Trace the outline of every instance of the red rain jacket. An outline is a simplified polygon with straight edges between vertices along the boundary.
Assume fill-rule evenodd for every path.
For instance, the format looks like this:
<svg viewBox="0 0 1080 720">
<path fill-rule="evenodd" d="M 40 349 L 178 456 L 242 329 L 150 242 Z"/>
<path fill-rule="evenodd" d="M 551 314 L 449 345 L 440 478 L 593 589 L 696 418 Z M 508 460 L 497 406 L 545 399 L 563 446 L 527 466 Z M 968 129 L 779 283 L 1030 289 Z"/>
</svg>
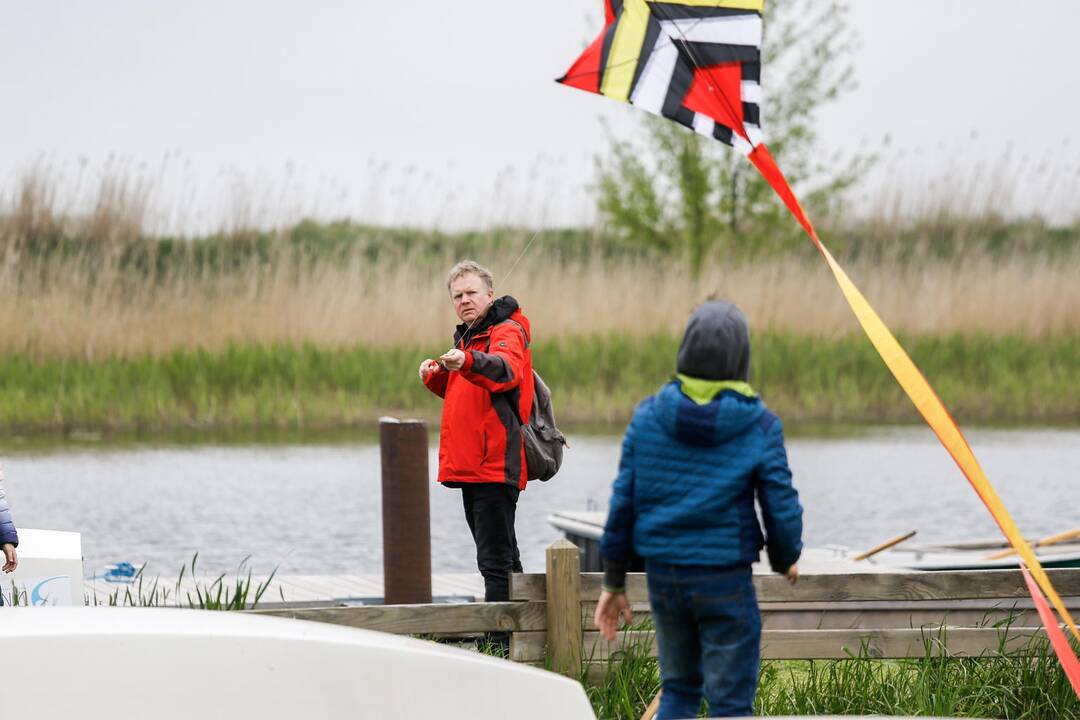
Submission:
<svg viewBox="0 0 1080 720">
<path fill-rule="evenodd" d="M 506 296 L 494 300 L 484 319 L 470 330 L 465 324 L 459 325 L 455 334 L 455 346 L 465 351 L 465 363 L 460 371 L 450 372 L 440 368 L 424 381 L 426 388 L 444 399 L 440 436 L 438 481 L 452 487 L 458 487 L 467 483 L 504 483 L 523 490 L 528 480 L 521 424 L 528 422 L 533 402 L 534 386 L 530 345 L 531 341 L 530 325 L 514 298 Z"/>
</svg>

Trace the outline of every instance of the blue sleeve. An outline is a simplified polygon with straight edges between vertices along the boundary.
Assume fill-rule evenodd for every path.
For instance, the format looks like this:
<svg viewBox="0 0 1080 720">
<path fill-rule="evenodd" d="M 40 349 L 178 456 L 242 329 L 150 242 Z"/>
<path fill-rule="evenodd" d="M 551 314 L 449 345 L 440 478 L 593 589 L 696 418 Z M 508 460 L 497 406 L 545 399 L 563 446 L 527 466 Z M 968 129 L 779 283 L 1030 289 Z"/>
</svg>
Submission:
<svg viewBox="0 0 1080 720">
<path fill-rule="evenodd" d="M 600 553 L 603 559 L 626 564 L 632 557 L 632 539 L 634 523 L 634 425 L 632 421 L 623 439 L 618 475 L 615 480 L 604 531 L 600 545 Z"/>
<path fill-rule="evenodd" d="M 12 518 L 4 490 L 2 473 L 0 475 L 0 545 L 7 544 L 18 546 L 18 536 Z"/>
<path fill-rule="evenodd" d="M 772 570 L 782 574 L 798 561 L 803 547 L 802 538 L 802 511 L 797 492 L 792 483 L 792 474 L 788 464 L 781 421 L 769 412 L 765 429 L 765 450 L 756 475 L 756 491 L 765 527 L 767 552 Z"/>
</svg>

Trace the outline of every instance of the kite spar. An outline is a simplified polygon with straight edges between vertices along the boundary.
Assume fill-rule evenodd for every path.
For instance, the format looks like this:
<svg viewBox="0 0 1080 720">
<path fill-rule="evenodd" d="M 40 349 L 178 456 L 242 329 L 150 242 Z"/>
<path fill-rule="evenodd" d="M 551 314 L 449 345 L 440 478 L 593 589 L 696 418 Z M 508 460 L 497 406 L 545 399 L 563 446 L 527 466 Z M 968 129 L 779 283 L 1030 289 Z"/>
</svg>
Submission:
<svg viewBox="0 0 1080 720">
<path fill-rule="evenodd" d="M 866 335 L 909 398 L 961 470 L 1023 562 L 1036 584 L 1028 584 L 1037 607 L 1047 605 L 1038 589 L 1042 588 L 1078 642 L 1080 633 L 1031 548 L 982 469 L 971 448 L 937 394 L 879 316 L 819 238 L 809 218 L 765 145 L 761 125 L 761 53 L 763 0 L 605 0 L 605 28 L 558 82 L 624 102 L 679 123 L 698 133 L 733 146 L 748 156 L 808 235 L 822 255 Z M 1080 697 L 1080 664 L 1067 642 L 1054 642 L 1055 651 Z M 1052 636 L 1053 616 L 1048 609 L 1039 615 Z"/>
</svg>

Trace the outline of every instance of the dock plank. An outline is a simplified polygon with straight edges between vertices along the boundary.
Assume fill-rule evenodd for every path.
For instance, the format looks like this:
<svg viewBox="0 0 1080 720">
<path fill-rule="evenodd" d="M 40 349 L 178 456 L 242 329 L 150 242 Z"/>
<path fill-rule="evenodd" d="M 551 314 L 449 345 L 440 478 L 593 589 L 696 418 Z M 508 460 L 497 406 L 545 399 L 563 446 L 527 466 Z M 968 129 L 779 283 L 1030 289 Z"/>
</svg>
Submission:
<svg viewBox="0 0 1080 720">
<path fill-rule="evenodd" d="M 762 659 L 773 660 L 798 659 L 846 659 L 861 652 L 872 658 L 887 659 L 924 657 L 929 653 L 935 656 L 946 654 L 972 657 L 999 652 L 1003 638 L 1006 650 L 1012 652 L 1020 650 L 1035 637 L 1045 638 L 1045 629 L 1029 627 L 1010 627 L 1006 637 L 1004 629 L 988 628 L 939 628 L 932 627 L 865 630 L 763 630 L 761 647 Z M 597 631 L 584 632 L 583 657 L 590 662 L 603 662 L 631 647 L 644 649 L 652 656 L 656 656 L 655 635 L 649 631 L 624 631 L 612 642 L 603 639 Z M 547 632 L 539 631 L 514 634 L 511 644 L 511 659 L 520 662 L 539 662 L 544 660 Z"/>
<path fill-rule="evenodd" d="M 546 628 L 546 603 L 481 603 L 406 605 L 371 605 L 347 607 L 256 609 L 250 613 L 328 623 L 401 634 L 478 633 L 500 631 L 536 631 Z"/>
<path fill-rule="evenodd" d="M 755 575 L 753 579 L 759 602 L 842 602 L 865 601 L 993 599 L 1030 598 L 1022 576 L 1018 570 L 979 570 L 896 573 L 863 573 L 839 576 L 834 574 L 801 575 L 798 583 L 792 587 L 783 577 Z M 511 600 L 543 601 L 546 592 L 544 574 L 521 574 L 512 576 Z M 1060 596 L 1080 596 L 1080 569 L 1050 569 L 1047 573 Z M 632 573 L 627 576 L 627 592 L 631 602 L 647 602 L 648 593 L 644 573 Z M 599 597 L 602 573 L 582 573 L 581 589 L 583 599 Z"/>
<path fill-rule="evenodd" d="M 250 592 L 269 581 L 269 585 L 260 600 L 260 607 L 279 605 L 293 603 L 333 605 L 336 601 L 351 600 L 381 601 L 384 593 L 383 577 L 376 574 L 361 574 L 281 575 L 275 574 L 271 580 L 268 575 L 252 576 Z M 434 597 L 459 597 L 483 600 L 484 584 L 480 574 L 433 574 L 432 579 L 432 591 Z M 181 581 L 176 577 L 155 577 L 142 579 L 142 593 L 148 597 L 156 580 L 158 589 L 168 590 L 169 604 L 178 601 L 186 606 L 187 596 L 196 597 L 196 587 L 205 591 L 217 576 L 206 576 L 195 578 L 186 575 Z M 136 594 L 139 586 L 135 583 L 112 583 L 99 578 L 85 579 L 84 591 L 90 603 L 106 604 L 109 597 L 118 592 L 121 598 L 126 591 Z M 225 588 L 232 592 L 237 578 L 225 576 Z"/>
</svg>

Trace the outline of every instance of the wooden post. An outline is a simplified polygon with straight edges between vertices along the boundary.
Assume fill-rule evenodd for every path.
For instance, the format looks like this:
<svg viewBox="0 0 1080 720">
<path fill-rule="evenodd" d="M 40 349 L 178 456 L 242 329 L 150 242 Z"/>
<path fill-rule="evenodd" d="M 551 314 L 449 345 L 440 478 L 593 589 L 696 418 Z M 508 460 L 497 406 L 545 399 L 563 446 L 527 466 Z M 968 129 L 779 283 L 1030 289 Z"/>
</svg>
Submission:
<svg viewBox="0 0 1080 720">
<path fill-rule="evenodd" d="M 581 613 L 581 578 L 580 551 L 577 546 L 565 539 L 559 539 L 546 549 L 547 659 L 551 670 L 575 678 L 580 671 L 583 639 Z"/>
<path fill-rule="evenodd" d="M 428 457 L 428 443 L 426 423 L 418 420 L 400 420 L 385 417 L 380 419 L 380 432 L 384 574 L 384 604 L 426 604 L 432 602 Z"/>
</svg>

